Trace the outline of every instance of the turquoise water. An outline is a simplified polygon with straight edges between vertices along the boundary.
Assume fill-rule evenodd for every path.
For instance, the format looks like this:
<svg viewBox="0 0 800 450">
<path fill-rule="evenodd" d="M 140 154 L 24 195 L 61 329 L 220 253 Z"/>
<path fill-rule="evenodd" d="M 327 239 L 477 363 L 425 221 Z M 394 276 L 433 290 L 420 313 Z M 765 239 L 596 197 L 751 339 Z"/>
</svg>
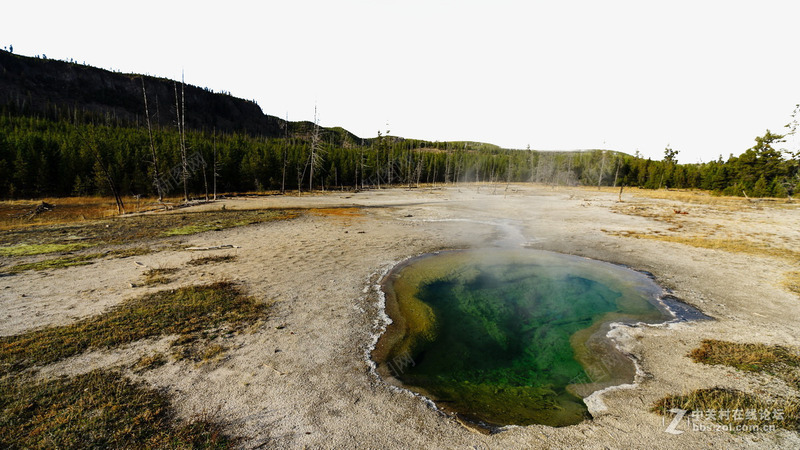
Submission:
<svg viewBox="0 0 800 450">
<path fill-rule="evenodd" d="M 669 316 L 656 305 L 661 289 L 645 275 L 614 265 L 565 255 L 529 250 L 487 250 L 450 252 L 418 259 L 397 269 L 386 281 L 387 309 L 395 322 L 376 350 L 385 375 L 394 377 L 407 387 L 432 398 L 440 407 L 460 414 L 470 420 L 493 425 L 524 425 L 536 423 L 557 426 L 575 424 L 589 417 L 581 397 L 598 388 L 631 381 L 633 374 L 632 364 L 616 352 L 604 336 L 610 321 L 662 321 Z"/>
</svg>

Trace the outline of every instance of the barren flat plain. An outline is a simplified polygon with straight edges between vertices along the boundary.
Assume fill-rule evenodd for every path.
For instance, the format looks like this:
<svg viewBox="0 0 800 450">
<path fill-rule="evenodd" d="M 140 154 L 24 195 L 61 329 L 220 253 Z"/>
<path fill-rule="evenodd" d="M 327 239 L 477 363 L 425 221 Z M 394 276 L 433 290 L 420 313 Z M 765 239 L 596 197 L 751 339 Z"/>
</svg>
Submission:
<svg viewBox="0 0 800 450">
<path fill-rule="evenodd" d="M 800 204 L 717 197 L 694 192 L 599 189 L 500 184 L 271 196 L 234 197 L 180 209 L 69 225 L 38 225 L 15 231 L 3 231 L 6 247 L 37 242 L 37 236 L 58 236 L 87 246 L 69 247 L 69 256 L 111 252 L 70 267 L 42 268 L 33 264 L 64 254 L 6 255 L 0 261 L 0 335 L 7 337 L 75 323 L 103 314 L 125 301 L 154 292 L 225 281 L 267 307 L 262 317 L 242 329 L 205 336 L 205 357 L 180 358 L 170 351 L 178 335 L 159 335 L 108 348 L 94 348 L 25 370 L 39 379 L 81 375 L 96 369 L 112 369 L 167 394 L 178 415 L 187 419 L 200 414 L 220 423 L 224 433 L 237 438 L 235 446 L 252 448 L 800 448 L 800 433 L 786 429 L 764 432 L 693 431 L 684 420 L 677 425 L 678 434 L 665 432 L 673 418 L 650 411 L 660 398 L 718 386 L 775 399 L 797 398 L 796 386 L 773 374 L 695 362 L 687 355 L 707 339 L 800 348 L 800 279 Z M 593 394 L 587 401 L 592 418 L 577 425 L 556 428 L 540 425 L 506 427 L 492 434 L 480 433 L 439 410 L 426 399 L 386 383 L 375 373 L 369 360 L 370 349 L 385 326 L 379 283 L 392 267 L 409 258 L 441 250 L 491 247 L 502 244 L 551 251 L 611 262 L 649 273 L 672 295 L 710 316 L 713 320 L 618 327 L 611 333 L 617 344 L 639 366 L 635 383 Z M 142 229 L 146 218 L 188 216 L 194 214 L 255 214 L 251 211 L 274 211 L 284 214 L 271 220 L 244 220 L 206 231 L 115 236 L 115 240 L 91 241 L 97 233 Z M 141 369 L 141 361 L 155 354 L 161 362 Z"/>
</svg>

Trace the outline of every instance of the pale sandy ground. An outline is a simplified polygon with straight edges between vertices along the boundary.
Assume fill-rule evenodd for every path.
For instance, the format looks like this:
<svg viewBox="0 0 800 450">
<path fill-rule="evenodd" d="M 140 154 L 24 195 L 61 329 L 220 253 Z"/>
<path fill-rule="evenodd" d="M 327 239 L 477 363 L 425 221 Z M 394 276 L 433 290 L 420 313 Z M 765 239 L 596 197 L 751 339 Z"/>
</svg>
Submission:
<svg viewBox="0 0 800 450">
<path fill-rule="evenodd" d="M 467 186 L 433 190 L 390 190 L 297 197 L 270 197 L 226 200 L 197 208 L 226 208 L 358 206 L 361 214 L 350 217 L 310 213 L 294 219 L 184 237 L 183 246 L 237 245 L 238 249 L 209 251 L 202 254 L 236 254 L 236 262 L 196 267 L 184 265 L 199 252 L 174 250 L 65 269 L 0 278 L 0 335 L 16 334 L 43 325 L 68 323 L 155 288 L 133 287 L 147 267 L 181 267 L 170 288 L 227 278 L 238 281 L 252 296 L 275 303 L 265 324 L 255 332 L 227 339 L 229 350 L 221 361 L 197 367 L 191 363 L 170 363 L 138 377 L 171 393 L 182 414 L 212 412 L 248 448 L 501 448 L 800 448 L 800 435 L 790 432 L 747 434 L 687 431 L 679 435 L 666 434 L 664 418 L 648 411 L 651 403 L 665 395 L 703 387 L 726 386 L 753 392 L 787 392 L 787 387 L 776 378 L 747 376 L 726 367 L 695 364 L 685 355 L 705 338 L 800 346 L 800 299 L 781 286 L 785 272 L 796 269 L 797 262 L 692 247 L 680 244 L 610 235 L 607 231 L 664 231 L 675 224 L 625 213 L 625 208 L 638 205 L 665 211 L 680 207 L 690 213 L 679 218 L 686 233 L 713 228 L 717 236 L 772 240 L 777 244 L 800 252 L 800 212 L 797 207 L 767 207 L 715 208 L 627 195 L 619 205 L 615 194 L 588 189 L 549 188 L 518 185 L 506 192 L 501 188 Z M 512 427 L 490 436 L 473 433 L 409 393 L 392 389 L 372 373 L 364 357 L 381 325 L 376 287 L 382 274 L 405 258 L 440 249 L 483 246 L 496 241 L 508 225 L 520 229 L 527 246 L 600 259 L 652 272 L 665 288 L 714 317 L 715 321 L 628 329 L 620 342 L 638 361 L 644 372 L 637 386 L 606 393 L 592 403 L 595 419 L 561 429 L 542 426 Z M 169 338 L 85 355 L 44 368 L 43 373 L 80 373 L 99 367 L 127 367 L 140 356 L 167 348 Z"/>
</svg>

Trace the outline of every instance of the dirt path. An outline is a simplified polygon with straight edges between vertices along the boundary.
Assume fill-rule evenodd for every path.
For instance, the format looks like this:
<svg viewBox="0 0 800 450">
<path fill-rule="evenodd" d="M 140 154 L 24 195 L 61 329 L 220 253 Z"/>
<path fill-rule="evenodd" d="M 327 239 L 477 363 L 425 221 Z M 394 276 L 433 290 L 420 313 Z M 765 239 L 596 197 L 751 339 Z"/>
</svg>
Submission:
<svg viewBox="0 0 800 450">
<path fill-rule="evenodd" d="M 800 226 L 798 208 L 704 210 L 681 201 L 625 196 L 626 203 L 616 204 L 616 193 L 517 186 L 509 193 L 467 187 L 438 190 L 392 190 L 314 196 L 231 199 L 193 209 L 318 208 L 289 221 L 278 221 L 188 236 L 182 247 L 233 244 L 239 248 L 203 252 L 207 254 L 238 256 L 234 262 L 192 267 L 185 264 L 199 254 L 177 248 L 141 256 L 110 260 L 91 265 L 0 278 L 0 331 L 10 335 L 41 326 L 68 322 L 97 313 L 118 302 L 161 287 L 131 287 L 148 267 L 176 267 L 180 269 L 167 288 L 225 279 L 239 281 L 251 295 L 275 303 L 264 327 L 230 339 L 228 353 L 220 362 L 202 365 L 175 361 L 138 376 L 171 392 L 184 415 L 208 411 L 224 421 L 230 433 L 244 437 L 244 447 L 481 448 L 581 448 L 800 447 L 799 434 L 784 431 L 768 434 L 737 435 L 723 432 L 688 432 L 678 435 L 666 434 L 662 417 L 648 411 L 652 402 L 666 395 L 703 387 L 726 386 L 750 391 L 789 389 L 770 377 L 746 377 L 731 369 L 694 363 L 684 355 L 706 338 L 800 346 L 796 320 L 800 315 L 800 298 L 783 288 L 783 276 L 797 264 L 784 256 L 708 249 L 660 239 L 627 237 L 619 231 L 693 236 L 709 230 L 739 239 L 764 237 L 784 249 L 800 253 L 800 239 L 793 239 Z M 661 284 L 717 320 L 709 322 L 629 329 L 619 338 L 645 371 L 636 388 L 611 391 L 593 404 L 595 419 L 575 426 L 555 429 L 543 426 L 513 427 L 492 436 L 475 434 L 429 406 L 423 399 L 388 386 L 371 373 L 364 356 L 381 322 L 375 285 L 384 272 L 401 260 L 436 249 L 481 246 L 496 239 L 503 229 L 498 224 L 511 224 L 522 233 L 513 240 L 526 246 L 606 260 L 653 273 Z M 60 363 L 59 372 L 78 373 L 131 360 L 130 352 L 147 352 L 146 344 L 90 358 L 83 356 Z M 667 211 L 675 206 L 690 213 L 667 221 L 621 208 L 641 207 Z M 684 222 L 677 231 L 669 231 L 676 219 Z"/>
</svg>

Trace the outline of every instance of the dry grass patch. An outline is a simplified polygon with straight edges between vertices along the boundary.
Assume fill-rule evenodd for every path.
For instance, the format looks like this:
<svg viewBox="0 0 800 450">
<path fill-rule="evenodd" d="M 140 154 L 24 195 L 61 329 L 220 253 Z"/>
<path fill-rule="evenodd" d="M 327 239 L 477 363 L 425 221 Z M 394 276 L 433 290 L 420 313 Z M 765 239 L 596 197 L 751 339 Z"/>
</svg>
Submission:
<svg viewBox="0 0 800 450">
<path fill-rule="evenodd" d="M 789 430 L 797 431 L 800 426 L 800 401 L 796 399 L 769 400 L 736 390 L 717 387 L 709 389 L 698 389 L 684 395 L 670 395 L 655 402 L 650 410 L 661 415 L 671 415 L 670 410 L 675 409 L 687 410 L 691 417 L 698 413 L 707 419 L 729 426 L 733 429 L 738 426 L 752 427 L 757 426 L 762 428 L 772 426 Z M 713 412 L 713 418 L 710 417 Z"/>
<path fill-rule="evenodd" d="M 786 198 L 768 198 L 748 199 L 744 197 L 717 195 L 709 191 L 684 189 L 679 190 L 675 189 L 653 189 L 625 188 L 623 195 L 626 193 L 639 195 L 643 197 L 687 203 L 725 207 L 733 209 L 738 209 L 751 207 L 757 204 L 759 207 L 768 206 L 783 206 L 792 203 Z"/>
<path fill-rule="evenodd" d="M 235 255 L 218 255 L 216 256 L 210 256 L 193 259 L 187 262 L 187 264 L 193 266 L 197 266 L 216 263 L 231 262 L 237 259 Z"/>
<path fill-rule="evenodd" d="M 309 210 L 312 214 L 320 216 L 330 217 L 351 218 L 360 217 L 364 215 L 362 210 L 360 208 L 352 207 L 343 207 L 339 208 L 313 208 Z"/>
<path fill-rule="evenodd" d="M 167 363 L 168 359 L 166 357 L 163 353 L 154 353 L 154 354 L 141 357 L 140 359 L 135 362 L 131 368 L 136 372 L 142 372 L 154 369 L 163 365 Z"/>
<path fill-rule="evenodd" d="M 116 372 L 97 370 L 82 375 L 39 381 L 32 380 L 26 369 L 51 363 L 94 349 L 112 348 L 151 337 L 178 334 L 180 340 L 190 336 L 213 336 L 220 332 L 230 335 L 251 326 L 264 316 L 268 306 L 244 295 L 233 283 L 220 282 L 209 285 L 162 291 L 124 302 L 106 313 L 65 326 L 44 328 L 19 335 L 0 337 L 0 448 L 231 448 L 236 442 L 222 433 L 220 425 L 206 415 L 187 422 L 178 419 L 166 395 L 141 383 L 135 382 Z M 166 356 L 159 353 L 141 359 L 131 367 L 136 371 L 149 370 L 166 363 Z M 203 361 L 217 360 L 226 349 L 218 345 L 205 347 L 200 355 Z"/>
<path fill-rule="evenodd" d="M 161 291 L 123 302 L 108 312 L 82 320 L 70 325 L 45 328 L 18 335 L 0 337 L 0 375 L 16 372 L 38 365 L 45 365 L 94 349 L 112 348 L 147 338 L 172 334 L 187 335 L 225 326 L 230 332 L 239 331 L 263 318 L 269 306 L 245 295 L 231 282 L 219 282 L 210 285 L 185 287 L 180 289 Z"/>
<path fill-rule="evenodd" d="M 187 422 L 178 419 L 166 395 L 141 383 L 135 382 L 116 372 L 96 370 L 86 374 L 38 382 L 29 380 L 7 378 L 0 381 L 0 447 L 8 448 L 232 448 L 235 443 L 231 438 L 222 433 L 219 425 L 206 417 L 199 417 Z"/>
<path fill-rule="evenodd" d="M 167 276 L 177 272 L 179 270 L 176 268 L 155 268 L 147 270 L 143 275 L 144 279 L 144 285 L 151 286 L 161 284 L 169 284 L 172 280 Z"/>
<path fill-rule="evenodd" d="M 198 366 L 221 360 L 228 349 L 226 346 L 216 343 L 210 343 L 208 337 L 199 337 L 191 342 L 183 342 L 182 344 L 174 346 L 172 353 L 172 357 L 178 361 L 189 361 L 193 362 Z"/>
<path fill-rule="evenodd" d="M 606 231 L 608 234 L 617 236 L 656 240 L 676 243 L 693 246 L 693 247 L 720 250 L 735 253 L 742 253 L 765 257 L 774 257 L 789 260 L 795 262 L 800 260 L 800 252 L 785 248 L 774 246 L 761 242 L 757 242 L 744 239 L 727 239 L 711 238 L 699 235 L 689 236 L 673 235 L 669 235 L 652 232 L 648 232 L 626 231 L 622 232 Z"/>
<path fill-rule="evenodd" d="M 742 370 L 760 372 L 776 364 L 784 364 L 796 367 L 800 364 L 800 355 L 783 346 L 747 343 L 739 343 L 717 340 L 704 340 L 699 348 L 694 349 L 689 355 L 696 363 L 727 365 Z"/>
<path fill-rule="evenodd" d="M 738 343 L 716 340 L 704 340 L 699 348 L 695 349 L 688 355 L 696 362 L 712 365 L 726 365 L 740 370 L 752 372 L 763 372 L 780 378 L 797 389 L 800 389 L 800 374 L 797 369 L 800 365 L 800 354 L 796 351 L 782 346 L 753 343 Z"/>
<path fill-rule="evenodd" d="M 796 271 L 794 272 L 790 272 L 786 274 L 785 280 L 784 284 L 789 291 L 794 293 L 800 295 L 800 271 Z"/>
<path fill-rule="evenodd" d="M 117 216 L 110 219 L 51 225 L 29 225 L 10 228 L 0 234 L 0 256 L 20 256 L 51 252 L 64 252 L 90 246 L 103 245 L 126 244 L 132 241 L 163 238 L 167 236 L 181 236 L 205 231 L 226 229 L 232 227 L 295 218 L 298 214 L 297 210 L 228 210 L 224 211 L 185 211 L 127 216 Z"/>
<path fill-rule="evenodd" d="M 60 198 L 47 198 L 39 200 L 17 200 L 0 202 L 0 230 L 33 225 L 60 225 L 112 217 L 118 214 L 114 197 L 62 197 Z M 136 199 L 132 197 L 124 197 L 123 200 L 126 206 L 126 211 L 131 212 L 142 211 L 164 207 L 165 203 L 158 203 L 156 199 Z M 43 202 L 48 203 L 54 207 L 50 210 L 30 217 L 29 213 Z M 183 199 L 176 197 L 170 200 L 166 200 L 166 204 L 179 204 Z"/>
</svg>

